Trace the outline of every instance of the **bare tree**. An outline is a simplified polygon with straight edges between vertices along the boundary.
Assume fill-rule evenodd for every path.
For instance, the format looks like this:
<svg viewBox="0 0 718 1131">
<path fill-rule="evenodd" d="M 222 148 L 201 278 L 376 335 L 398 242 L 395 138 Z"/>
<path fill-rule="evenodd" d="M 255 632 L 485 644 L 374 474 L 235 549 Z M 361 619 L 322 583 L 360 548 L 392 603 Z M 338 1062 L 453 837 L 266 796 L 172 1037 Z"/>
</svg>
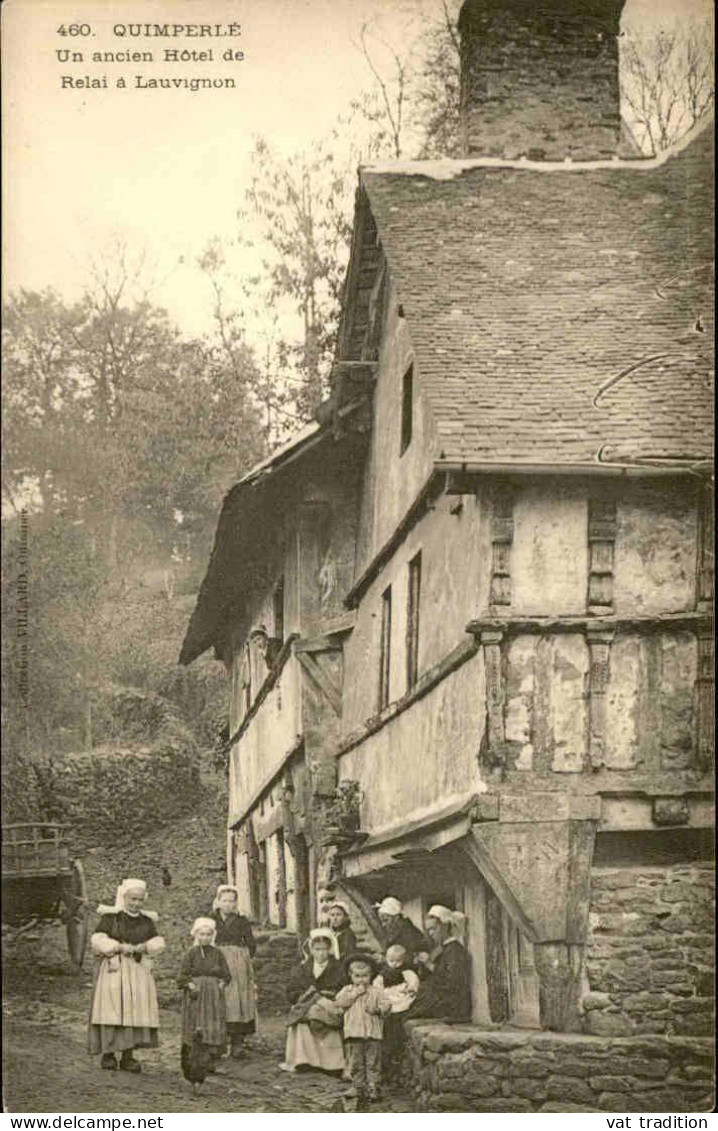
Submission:
<svg viewBox="0 0 718 1131">
<path fill-rule="evenodd" d="M 408 54 L 403 54 L 373 28 L 369 22 L 365 22 L 361 27 L 359 48 L 372 74 L 376 89 L 376 108 L 372 112 L 371 102 L 364 102 L 364 111 L 368 119 L 386 130 L 389 138 L 392 156 L 397 159 L 402 158 L 404 145 L 405 111 L 409 88 L 410 58 Z M 380 63 L 378 55 L 383 53 L 384 61 Z"/>
<path fill-rule="evenodd" d="M 418 70 L 413 97 L 413 117 L 423 139 L 419 156 L 423 158 L 460 155 L 460 38 L 457 23 L 459 5 L 456 0 L 441 0 L 441 13 L 423 32 L 420 41 L 422 64 Z"/>
<path fill-rule="evenodd" d="M 636 135 L 638 143 L 646 153 L 653 155 L 667 148 L 697 123 L 712 108 L 714 96 L 714 81 L 711 26 L 708 20 L 674 27 L 663 27 L 649 34 L 635 32 L 622 36 L 621 59 L 621 85 L 625 114 Z"/>
</svg>

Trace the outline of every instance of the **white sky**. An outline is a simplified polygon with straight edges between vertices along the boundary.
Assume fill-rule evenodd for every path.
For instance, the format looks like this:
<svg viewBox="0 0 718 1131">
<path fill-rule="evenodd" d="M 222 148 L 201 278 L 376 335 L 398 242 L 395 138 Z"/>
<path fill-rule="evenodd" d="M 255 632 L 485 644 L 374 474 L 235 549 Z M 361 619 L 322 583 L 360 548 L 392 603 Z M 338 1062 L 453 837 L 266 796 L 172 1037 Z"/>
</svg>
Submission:
<svg viewBox="0 0 718 1131">
<path fill-rule="evenodd" d="M 196 333 L 209 326 L 210 294 L 193 263 L 212 236 L 231 237 L 235 230 L 234 216 L 249 178 L 253 135 L 260 134 L 288 153 L 329 131 L 337 115 L 371 81 L 364 61 L 352 43 L 365 19 L 377 16 L 400 39 L 410 0 L 132 0 L 123 4 L 80 0 L 62 4 L 43 0 L 7 0 L 3 5 L 4 39 L 4 243 L 6 288 L 42 289 L 50 284 L 70 299 L 77 296 L 87 274 L 88 257 L 118 237 L 137 253 L 145 252 L 159 282 L 152 298 L 166 307 L 183 330 Z M 56 47 L 86 51 L 90 49 L 154 50 L 159 61 L 164 46 L 214 49 L 241 48 L 247 55 L 242 64 L 197 65 L 195 74 L 237 77 L 238 88 L 224 91 L 60 90 L 59 75 L 108 75 L 111 83 L 120 74 L 178 76 L 192 71 L 177 64 L 76 65 L 58 63 Z M 114 39 L 111 30 L 114 23 L 170 21 L 179 23 L 240 22 L 243 30 L 239 39 Z M 623 18 L 638 26 L 707 12 L 707 0 L 628 0 Z M 57 36 L 57 26 L 81 19 L 93 25 L 95 40 Z M 437 0 L 419 0 L 429 9 Z"/>
</svg>

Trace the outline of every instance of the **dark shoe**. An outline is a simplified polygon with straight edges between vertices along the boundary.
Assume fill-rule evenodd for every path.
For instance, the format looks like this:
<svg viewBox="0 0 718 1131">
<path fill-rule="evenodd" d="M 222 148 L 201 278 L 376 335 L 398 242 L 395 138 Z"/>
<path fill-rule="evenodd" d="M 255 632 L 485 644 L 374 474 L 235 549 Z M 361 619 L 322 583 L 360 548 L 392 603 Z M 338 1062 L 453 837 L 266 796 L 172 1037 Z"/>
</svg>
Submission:
<svg viewBox="0 0 718 1131">
<path fill-rule="evenodd" d="M 113 1070 L 117 1070 L 118 1065 L 114 1053 L 106 1053 L 101 1056 L 100 1065 L 102 1069 Z"/>
<path fill-rule="evenodd" d="M 133 1073 L 139 1073 L 142 1071 L 141 1066 L 133 1057 L 131 1051 L 127 1052 L 123 1052 L 120 1061 L 120 1070 L 127 1071 Z"/>
<path fill-rule="evenodd" d="M 246 1051 L 242 1044 L 236 1044 L 232 1046 L 230 1055 L 233 1060 L 239 1060 L 244 1059 L 247 1055 Z"/>
</svg>

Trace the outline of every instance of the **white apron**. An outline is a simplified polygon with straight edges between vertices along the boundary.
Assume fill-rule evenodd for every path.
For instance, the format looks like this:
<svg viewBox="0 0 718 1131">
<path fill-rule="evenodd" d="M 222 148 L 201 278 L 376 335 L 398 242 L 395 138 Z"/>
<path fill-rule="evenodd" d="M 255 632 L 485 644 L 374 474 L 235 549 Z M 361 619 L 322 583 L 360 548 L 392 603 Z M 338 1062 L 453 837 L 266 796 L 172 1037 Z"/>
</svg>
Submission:
<svg viewBox="0 0 718 1131">
<path fill-rule="evenodd" d="M 148 1028 L 159 1028 L 159 1013 L 155 983 L 152 974 L 152 960 L 144 954 L 139 962 L 129 955 L 114 955 L 102 959 L 96 982 L 90 1018 L 91 1024 L 96 1025 Z"/>
</svg>

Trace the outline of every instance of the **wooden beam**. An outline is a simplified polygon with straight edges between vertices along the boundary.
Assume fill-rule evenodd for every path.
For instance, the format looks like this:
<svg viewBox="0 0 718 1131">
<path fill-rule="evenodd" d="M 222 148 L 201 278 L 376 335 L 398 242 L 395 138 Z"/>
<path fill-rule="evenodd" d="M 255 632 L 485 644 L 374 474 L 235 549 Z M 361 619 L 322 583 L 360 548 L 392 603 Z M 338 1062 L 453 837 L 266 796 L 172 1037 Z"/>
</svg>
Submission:
<svg viewBox="0 0 718 1131">
<path fill-rule="evenodd" d="M 391 703 L 378 714 L 368 719 L 364 726 L 351 734 L 344 740 L 337 751 L 338 757 L 353 749 L 405 711 L 476 654 L 479 646 L 477 639 L 470 637 L 463 641 L 431 668 L 424 672 L 412 689 L 399 699 Z"/>
<path fill-rule="evenodd" d="M 680 629 L 698 631 L 712 628 L 712 618 L 709 612 L 689 610 L 681 612 L 661 614 L 635 614 L 595 617 L 586 615 L 544 616 L 506 615 L 478 618 L 469 622 L 465 630 L 477 636 L 490 631 L 500 631 L 507 635 L 534 633 L 586 632 L 590 628 L 603 627 L 606 632 L 613 628 L 617 631 L 643 631 L 647 632 Z"/>
<path fill-rule="evenodd" d="M 342 709 L 342 697 L 341 692 L 311 653 L 299 650 L 296 654 L 298 661 L 309 677 L 320 689 L 331 706 L 335 714 L 340 718 Z"/>
<path fill-rule="evenodd" d="M 714 641 L 712 633 L 708 632 L 700 635 L 698 639 L 697 716 L 697 769 L 704 773 L 710 771 L 714 761 L 715 719 L 714 656 Z"/>
<path fill-rule="evenodd" d="M 495 486 L 493 494 L 493 511 L 491 523 L 492 559 L 489 602 L 492 607 L 511 606 L 511 552 L 514 535 L 514 491 L 511 485 L 500 481 Z"/>
<path fill-rule="evenodd" d="M 353 631 L 355 620 L 354 615 L 348 615 L 344 618 L 339 618 L 333 623 L 328 624 L 324 632 L 313 637 L 303 638 L 296 640 L 294 647 L 295 654 L 302 652 L 342 651 L 343 642 L 341 638 Z"/>
<path fill-rule="evenodd" d="M 244 718 L 237 729 L 216 753 L 217 757 L 224 755 L 240 740 L 264 701 L 277 682 L 292 652 L 294 643 L 299 635 L 295 633 L 290 635 L 284 643 L 263 683 L 259 689 Z"/>
<path fill-rule="evenodd" d="M 483 649 L 486 690 L 487 720 L 486 730 L 490 754 L 494 765 L 505 765 L 504 685 L 501 644 L 503 636 L 502 631 L 483 631 L 480 638 Z"/>
<path fill-rule="evenodd" d="M 593 495 L 589 500 L 588 538 L 589 564 L 587 604 L 589 612 L 596 616 L 600 616 L 613 613 L 613 584 L 614 550 L 617 528 L 617 511 L 615 498 Z"/>
<path fill-rule="evenodd" d="M 258 788 L 252 794 L 241 810 L 229 815 L 228 826 L 231 830 L 246 817 L 266 792 L 270 789 L 292 758 L 303 750 L 304 740 L 303 735 L 298 735 L 294 743 L 265 777 Z"/>
<path fill-rule="evenodd" d="M 591 767 L 595 770 L 605 765 L 606 697 L 610 676 L 610 656 L 614 633 L 613 626 L 604 627 L 598 623 L 594 625 L 588 625 L 586 631 L 589 653 L 589 756 Z"/>
<path fill-rule="evenodd" d="M 351 609 L 355 608 L 371 583 L 383 567 L 388 562 L 416 524 L 430 508 L 431 504 L 444 490 L 446 477 L 443 473 L 433 470 L 424 485 L 388 540 L 381 548 L 355 583 L 345 598 L 345 605 Z"/>
<path fill-rule="evenodd" d="M 480 795 L 472 795 L 459 802 L 455 802 L 425 817 L 403 822 L 369 839 L 358 849 L 347 852 L 344 856 L 361 855 L 363 851 L 395 843 L 412 835 L 432 832 L 440 826 L 457 821 L 461 823 L 461 831 L 455 832 L 452 839 L 464 834 L 468 829 L 474 816 L 474 811 L 480 800 Z"/>
<path fill-rule="evenodd" d="M 485 849 L 482 843 L 472 834 L 460 840 L 459 844 L 466 854 L 500 899 L 509 915 L 529 941 L 535 943 L 538 939 L 538 933 L 534 923 L 530 920 L 511 889 Z"/>
</svg>

